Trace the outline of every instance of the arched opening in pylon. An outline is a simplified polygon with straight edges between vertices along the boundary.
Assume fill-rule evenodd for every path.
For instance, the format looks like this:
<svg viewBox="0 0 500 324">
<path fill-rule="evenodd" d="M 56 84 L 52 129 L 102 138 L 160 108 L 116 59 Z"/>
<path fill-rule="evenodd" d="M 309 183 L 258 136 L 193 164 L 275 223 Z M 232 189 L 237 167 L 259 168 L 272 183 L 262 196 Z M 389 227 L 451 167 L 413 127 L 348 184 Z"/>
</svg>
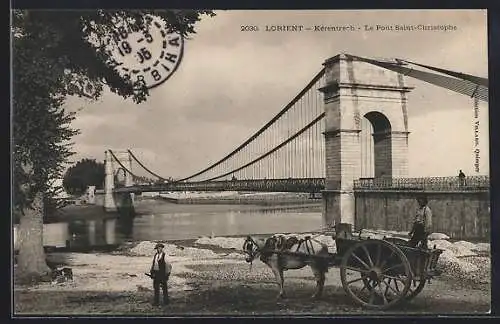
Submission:
<svg viewBox="0 0 500 324">
<path fill-rule="evenodd" d="M 117 169 L 114 175 L 114 181 L 115 187 L 122 187 L 126 185 L 127 174 L 126 170 L 120 167 L 120 168 Z"/>
<path fill-rule="evenodd" d="M 361 148 L 361 178 L 369 178 L 392 177 L 392 157 L 391 134 L 391 123 L 385 115 L 376 111 L 372 111 L 365 114 L 362 119 L 361 126 L 360 140 Z"/>
</svg>

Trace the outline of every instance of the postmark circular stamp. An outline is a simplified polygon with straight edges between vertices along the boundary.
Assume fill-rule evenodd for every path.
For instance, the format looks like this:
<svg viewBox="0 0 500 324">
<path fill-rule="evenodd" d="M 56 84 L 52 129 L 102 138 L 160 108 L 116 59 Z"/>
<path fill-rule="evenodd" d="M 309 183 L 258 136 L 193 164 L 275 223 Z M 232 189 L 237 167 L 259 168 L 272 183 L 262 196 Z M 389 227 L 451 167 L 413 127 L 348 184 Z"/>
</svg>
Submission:
<svg viewBox="0 0 500 324">
<path fill-rule="evenodd" d="M 129 79 L 133 82 L 139 81 L 144 83 L 148 89 L 156 87 L 168 80 L 178 67 L 182 60 L 184 44 L 184 40 L 181 34 L 177 32 L 168 31 L 165 23 L 161 18 L 152 16 L 146 16 L 147 25 L 143 30 L 139 30 L 133 26 L 122 23 L 118 24 L 108 39 L 108 46 L 107 51 L 110 58 L 109 64 L 114 67 L 123 78 Z"/>
</svg>

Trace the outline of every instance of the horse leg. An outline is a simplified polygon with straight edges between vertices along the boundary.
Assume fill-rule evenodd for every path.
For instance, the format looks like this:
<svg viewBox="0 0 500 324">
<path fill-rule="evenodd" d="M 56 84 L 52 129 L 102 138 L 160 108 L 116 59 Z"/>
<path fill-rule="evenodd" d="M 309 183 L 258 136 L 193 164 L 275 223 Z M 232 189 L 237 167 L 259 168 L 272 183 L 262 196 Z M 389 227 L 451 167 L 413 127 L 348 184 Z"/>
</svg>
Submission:
<svg viewBox="0 0 500 324">
<path fill-rule="evenodd" d="M 280 268 L 279 271 L 280 287 L 280 296 L 281 298 L 285 298 L 286 296 L 284 290 L 284 278 L 283 269 Z"/>
<path fill-rule="evenodd" d="M 280 292 L 279 293 L 278 298 L 285 298 L 284 285 L 284 281 L 283 270 L 278 267 L 277 265 L 274 265 L 271 267 L 274 274 L 277 282 L 280 288 Z"/>
<path fill-rule="evenodd" d="M 312 298 L 316 299 L 321 297 L 323 291 L 325 280 L 325 271 L 322 267 L 312 266 L 310 267 L 312 268 L 316 281 L 316 291 L 313 295 Z"/>
</svg>

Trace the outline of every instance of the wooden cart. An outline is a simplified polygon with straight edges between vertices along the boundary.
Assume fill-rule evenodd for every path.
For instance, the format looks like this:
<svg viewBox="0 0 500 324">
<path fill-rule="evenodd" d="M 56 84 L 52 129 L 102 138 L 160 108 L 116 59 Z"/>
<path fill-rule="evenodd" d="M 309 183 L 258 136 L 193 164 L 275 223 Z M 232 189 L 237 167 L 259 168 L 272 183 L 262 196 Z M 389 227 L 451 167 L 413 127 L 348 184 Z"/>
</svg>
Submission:
<svg viewBox="0 0 500 324">
<path fill-rule="evenodd" d="M 329 253 L 328 256 L 310 255 L 302 253 L 301 257 L 310 261 L 315 258 L 322 258 L 331 267 L 339 267 L 342 285 L 348 296 L 357 303 L 365 307 L 373 309 L 388 309 L 413 298 L 419 294 L 430 279 L 440 274 L 436 269 L 437 260 L 443 251 L 435 248 L 410 247 L 404 239 L 389 237 L 378 239 L 362 236 L 362 232 L 352 233 L 351 224 L 337 224 L 333 237 L 336 243 L 336 253 Z M 286 252 L 274 251 L 277 253 L 296 254 L 290 251 Z"/>
</svg>

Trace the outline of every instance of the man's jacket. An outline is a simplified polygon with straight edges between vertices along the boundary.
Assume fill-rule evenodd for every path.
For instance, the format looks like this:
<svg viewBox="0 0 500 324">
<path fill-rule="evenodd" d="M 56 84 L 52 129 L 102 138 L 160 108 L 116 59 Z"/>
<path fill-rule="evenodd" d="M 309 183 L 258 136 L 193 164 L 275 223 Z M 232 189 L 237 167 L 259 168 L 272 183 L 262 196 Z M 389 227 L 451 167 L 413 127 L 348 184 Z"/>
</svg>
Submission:
<svg viewBox="0 0 500 324">
<path fill-rule="evenodd" d="M 160 276 L 157 278 L 163 278 L 161 277 L 167 278 L 170 274 L 172 269 L 172 265 L 167 261 L 165 259 L 165 254 L 166 253 L 162 252 L 161 253 L 158 260 L 159 271 L 154 271 L 154 264 L 155 260 L 158 256 L 157 252 L 153 258 L 153 260 L 150 271 L 153 276 Z"/>
</svg>

